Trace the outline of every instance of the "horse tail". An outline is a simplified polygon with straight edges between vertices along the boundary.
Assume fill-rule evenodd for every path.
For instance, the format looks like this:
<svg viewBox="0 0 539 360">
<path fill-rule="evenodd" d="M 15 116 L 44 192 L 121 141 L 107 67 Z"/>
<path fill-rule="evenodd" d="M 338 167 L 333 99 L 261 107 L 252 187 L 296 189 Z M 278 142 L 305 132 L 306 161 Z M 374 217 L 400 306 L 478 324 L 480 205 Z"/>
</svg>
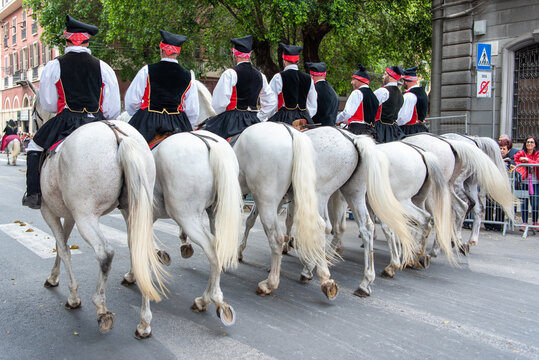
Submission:
<svg viewBox="0 0 539 360">
<path fill-rule="evenodd" d="M 224 270 L 231 268 L 236 268 L 238 263 L 238 254 L 239 240 L 241 232 L 242 218 L 242 196 L 238 178 L 239 166 L 234 152 L 227 142 L 220 140 L 218 143 L 211 143 L 209 155 L 210 168 L 213 174 L 213 185 L 216 196 L 216 201 L 214 205 L 215 227 L 215 249 L 217 258 L 219 262 L 219 266 Z"/>
<path fill-rule="evenodd" d="M 505 171 L 501 172 L 494 162 L 480 149 L 470 144 L 460 141 L 455 141 L 449 140 L 453 148 L 457 153 L 462 162 L 464 168 L 474 172 L 479 184 L 491 198 L 502 206 L 506 214 L 512 219 L 514 219 L 514 206 L 517 202 L 516 198 L 513 196 L 509 179 Z"/>
<path fill-rule="evenodd" d="M 292 183 L 294 198 L 294 202 L 295 248 L 301 258 L 316 265 L 327 264 L 326 254 L 330 262 L 334 259 L 335 253 L 328 247 L 327 255 L 324 250 L 325 246 L 325 224 L 320 215 L 318 209 L 318 199 L 316 193 L 316 174 L 314 160 L 314 151 L 311 140 L 307 135 L 297 131 L 293 131 L 292 142 L 293 151 L 292 174 Z"/>
<path fill-rule="evenodd" d="M 18 155 L 20 154 L 21 150 L 21 142 L 17 139 L 19 138 L 15 138 L 12 142 L 13 142 L 13 150 L 11 156 L 12 154 L 12 161 L 14 165 Z"/>
<path fill-rule="evenodd" d="M 414 258 L 415 241 L 410 232 L 410 228 L 412 224 L 411 220 L 402 206 L 394 196 L 389 179 L 389 172 L 388 159 L 382 152 L 377 150 L 374 141 L 369 136 L 360 136 L 354 138 L 354 143 L 360 155 L 360 171 L 367 176 L 367 197 L 369 204 L 376 215 L 379 219 L 391 228 L 401 243 L 403 259 L 403 263 L 410 261 Z"/>
<path fill-rule="evenodd" d="M 153 243 L 153 189 L 147 176 L 148 171 L 141 147 L 135 140 L 129 137 L 123 137 L 118 148 L 118 157 L 123 170 L 125 183 L 127 187 L 129 214 L 127 223 L 132 265 L 139 288 L 144 296 L 148 296 L 152 300 L 161 301 L 160 294 L 164 294 L 166 290 L 163 280 L 166 273 L 158 259 Z M 154 274 L 159 290 L 155 285 L 152 273 Z"/>
<path fill-rule="evenodd" d="M 434 225 L 438 241 L 442 249 L 450 263 L 455 264 L 455 255 L 452 249 L 451 240 L 457 238 L 453 219 L 453 215 L 451 205 L 451 196 L 443 173 L 436 156 L 428 152 L 423 152 L 422 155 L 428 170 L 428 180 L 431 185 L 430 189 L 431 193 L 431 214 L 434 220 Z"/>
</svg>

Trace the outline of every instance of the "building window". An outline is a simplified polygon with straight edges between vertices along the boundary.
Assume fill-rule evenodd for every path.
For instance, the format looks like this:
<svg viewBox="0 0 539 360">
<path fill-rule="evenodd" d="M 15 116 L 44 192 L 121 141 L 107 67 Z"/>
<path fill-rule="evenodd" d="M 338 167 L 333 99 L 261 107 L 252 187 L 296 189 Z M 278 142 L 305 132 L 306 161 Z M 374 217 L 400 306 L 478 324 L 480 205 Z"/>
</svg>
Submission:
<svg viewBox="0 0 539 360">
<path fill-rule="evenodd" d="M 7 49 L 9 45 L 8 43 L 9 41 L 9 25 L 10 24 L 6 23 L 4 25 L 3 23 L 2 29 L 3 39 L 4 49 Z"/>
<path fill-rule="evenodd" d="M 16 35 L 17 33 L 17 29 L 16 27 L 17 21 L 15 16 L 12 21 L 12 45 L 16 45 L 17 39 Z"/>
<path fill-rule="evenodd" d="M 21 55 L 21 59 L 22 71 L 24 71 L 28 70 L 29 66 L 28 65 L 29 51 L 28 47 L 25 47 L 20 50 Z"/>
<path fill-rule="evenodd" d="M 39 43 L 35 42 L 37 43 L 32 44 L 30 48 L 30 52 L 29 57 L 30 55 L 30 66 L 31 68 L 35 68 L 39 66 Z"/>
<path fill-rule="evenodd" d="M 5 55 L 7 56 L 4 56 L 4 77 L 6 77 L 10 75 L 9 60 L 9 56 Z"/>
<path fill-rule="evenodd" d="M 26 26 L 27 22 L 27 14 L 26 10 L 23 10 L 22 14 L 21 25 L 21 40 L 26 40 L 27 34 L 27 30 Z"/>
<path fill-rule="evenodd" d="M 512 121 L 513 127 L 512 131 L 513 141 L 524 141 L 529 134 L 536 135 L 539 130 L 539 125 L 537 120 L 539 117 L 539 92 L 537 84 L 539 84 L 539 42 L 519 50 L 515 52 L 513 103 Z"/>
<path fill-rule="evenodd" d="M 36 35 L 38 32 L 38 25 L 37 20 L 35 14 L 33 14 L 32 17 L 32 35 Z"/>
</svg>

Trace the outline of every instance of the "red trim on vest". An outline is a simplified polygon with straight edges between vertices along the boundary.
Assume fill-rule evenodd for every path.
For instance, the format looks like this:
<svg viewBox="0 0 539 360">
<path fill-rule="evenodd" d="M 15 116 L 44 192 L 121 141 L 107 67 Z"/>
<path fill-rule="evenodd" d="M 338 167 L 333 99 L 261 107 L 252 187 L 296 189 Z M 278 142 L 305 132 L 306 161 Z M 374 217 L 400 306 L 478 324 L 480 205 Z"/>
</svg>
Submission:
<svg viewBox="0 0 539 360">
<path fill-rule="evenodd" d="M 285 55 L 283 52 L 283 59 L 289 62 L 290 62 L 294 63 L 299 61 L 299 55 Z"/>
<path fill-rule="evenodd" d="M 150 89 L 149 76 L 147 79 L 147 85 L 145 89 L 144 94 L 142 99 L 141 110 L 145 109 L 149 107 L 149 103 L 150 99 L 149 100 Z"/>
<path fill-rule="evenodd" d="M 192 82 L 190 81 L 188 86 L 182 95 L 180 103 L 177 109 L 177 111 L 184 111 L 183 109 L 183 105 L 184 99 L 186 94 L 190 88 L 192 84 Z"/>
<path fill-rule="evenodd" d="M 364 118 L 363 101 L 362 101 L 353 116 L 348 120 L 348 124 L 350 124 L 352 122 L 364 122 Z"/>
<path fill-rule="evenodd" d="M 382 109 L 383 104 L 381 104 L 378 109 L 375 117 L 375 121 L 379 121 L 381 119 L 381 115 Z"/>
<path fill-rule="evenodd" d="M 233 91 L 231 96 L 230 101 L 227 107 L 226 106 L 226 111 L 233 110 L 236 108 L 237 102 L 237 93 L 236 86 L 233 86 Z"/>
<path fill-rule="evenodd" d="M 60 114 L 66 106 L 65 95 L 61 81 L 62 80 L 58 80 L 58 81 L 56 84 L 57 91 L 58 95 L 57 106 L 57 113 Z"/>
<path fill-rule="evenodd" d="M 103 96 L 104 91 L 105 83 L 102 83 L 101 87 L 100 96 L 100 100 L 99 107 L 101 111 L 102 112 L 103 112 L 102 105 L 104 99 Z"/>
<path fill-rule="evenodd" d="M 277 109 L 280 109 L 284 104 L 284 98 L 282 92 L 278 94 L 278 104 Z"/>
<path fill-rule="evenodd" d="M 414 125 L 414 124 L 418 123 L 418 119 L 417 110 L 416 105 L 417 107 L 417 101 L 415 106 L 414 104 L 414 106 L 413 113 L 411 119 L 404 125 Z M 404 93 L 409 93 L 411 89 L 409 89 Z"/>
</svg>

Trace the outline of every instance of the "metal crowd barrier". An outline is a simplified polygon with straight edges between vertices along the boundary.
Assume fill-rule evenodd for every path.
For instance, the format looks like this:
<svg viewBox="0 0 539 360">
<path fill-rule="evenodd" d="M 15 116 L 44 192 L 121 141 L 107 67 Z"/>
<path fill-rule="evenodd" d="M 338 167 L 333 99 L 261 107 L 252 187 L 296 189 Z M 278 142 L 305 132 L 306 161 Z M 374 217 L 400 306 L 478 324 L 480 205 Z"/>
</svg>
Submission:
<svg viewBox="0 0 539 360">
<path fill-rule="evenodd" d="M 539 184 L 532 184 L 533 194 L 530 194 L 530 188 L 529 179 L 523 179 L 517 169 L 526 167 L 529 168 L 538 168 L 539 164 L 520 164 L 513 170 L 509 174 L 511 184 L 512 194 L 521 202 L 515 208 L 515 221 L 511 221 L 504 213 L 500 205 L 493 201 L 490 197 L 486 196 L 484 215 L 482 221 L 486 228 L 496 229 L 496 226 L 505 236 L 507 229 L 515 230 L 516 227 L 523 232 L 523 237 L 526 239 L 530 231 L 534 233 L 539 231 Z M 527 204 L 528 221 L 524 222 L 522 218 L 522 208 L 524 203 Z M 465 220 L 465 226 L 470 225 L 473 221 L 473 215 L 471 212 Z M 535 212 L 536 221 L 534 225 L 533 218 Z"/>
</svg>

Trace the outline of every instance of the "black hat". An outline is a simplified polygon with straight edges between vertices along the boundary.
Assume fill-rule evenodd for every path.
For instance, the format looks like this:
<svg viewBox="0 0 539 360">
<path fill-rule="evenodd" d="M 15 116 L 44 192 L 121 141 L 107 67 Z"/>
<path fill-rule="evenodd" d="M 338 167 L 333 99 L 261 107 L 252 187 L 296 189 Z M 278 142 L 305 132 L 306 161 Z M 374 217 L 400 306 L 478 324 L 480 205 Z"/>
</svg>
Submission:
<svg viewBox="0 0 539 360">
<path fill-rule="evenodd" d="M 167 45 L 173 45 L 171 46 L 181 47 L 182 44 L 186 41 L 187 37 L 183 35 L 179 35 L 175 34 L 162 30 L 160 30 L 160 34 L 162 38 L 162 42 Z"/>
<path fill-rule="evenodd" d="M 311 74 L 317 76 L 326 76 L 326 65 L 324 62 L 321 62 L 317 63 L 308 63 L 308 68 Z"/>
<path fill-rule="evenodd" d="M 403 71 L 403 77 L 404 81 L 417 81 L 417 66 L 414 66 Z"/>
<path fill-rule="evenodd" d="M 252 48 L 252 41 L 253 37 L 250 35 L 247 36 L 238 38 L 234 38 L 230 40 L 233 44 L 233 48 L 240 52 L 244 53 L 248 53 L 251 52 Z"/>
<path fill-rule="evenodd" d="M 364 84 L 369 84 L 370 78 L 370 77 L 367 72 L 365 67 L 361 64 L 358 64 L 358 70 L 351 76 L 354 78 L 360 81 L 366 83 Z"/>
<path fill-rule="evenodd" d="M 282 56 L 284 60 L 291 62 L 298 62 L 299 60 L 299 55 L 301 52 L 303 48 L 302 46 L 291 45 L 287 45 L 283 43 L 279 43 L 279 48 L 283 50 L 283 52 Z"/>
<path fill-rule="evenodd" d="M 66 27 L 66 31 L 70 33 L 87 33 L 92 36 L 97 34 L 98 33 L 98 29 L 96 26 L 92 25 L 86 24 L 75 19 L 68 15 L 66 15 L 66 19 L 65 23 Z"/>
<path fill-rule="evenodd" d="M 403 70 L 398 66 L 391 66 L 385 69 L 385 71 L 392 77 L 397 80 L 399 80 L 401 77 L 403 73 Z"/>
</svg>

